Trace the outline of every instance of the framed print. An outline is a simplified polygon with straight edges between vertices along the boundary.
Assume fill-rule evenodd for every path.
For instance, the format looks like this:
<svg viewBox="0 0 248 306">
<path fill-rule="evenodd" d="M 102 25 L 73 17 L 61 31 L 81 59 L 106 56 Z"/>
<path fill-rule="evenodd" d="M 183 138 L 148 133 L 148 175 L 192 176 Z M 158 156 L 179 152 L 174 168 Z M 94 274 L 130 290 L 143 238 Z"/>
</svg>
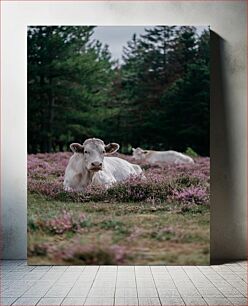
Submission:
<svg viewBox="0 0 248 306">
<path fill-rule="evenodd" d="M 28 263 L 34 265 L 46 264 L 99 265 L 204 265 L 209 264 L 210 230 L 210 83 L 209 60 L 210 29 L 206 26 L 159 25 L 155 26 L 29 26 L 27 30 L 28 85 Z"/>
</svg>

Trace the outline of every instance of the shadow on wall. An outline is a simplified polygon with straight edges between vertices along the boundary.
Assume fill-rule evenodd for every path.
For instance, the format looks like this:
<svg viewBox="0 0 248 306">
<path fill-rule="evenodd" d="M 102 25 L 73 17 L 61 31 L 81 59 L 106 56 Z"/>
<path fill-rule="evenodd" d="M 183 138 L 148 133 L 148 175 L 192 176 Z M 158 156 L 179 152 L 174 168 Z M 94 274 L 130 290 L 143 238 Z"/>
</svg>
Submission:
<svg viewBox="0 0 248 306">
<path fill-rule="evenodd" d="M 227 63 L 224 59 L 226 41 L 215 33 L 211 31 L 211 55 L 211 65 L 210 114 L 211 118 L 210 127 L 210 134 L 211 178 L 211 230 L 210 228 L 211 241 L 210 248 L 211 264 L 223 263 L 231 259 L 242 259 L 246 253 L 245 246 L 241 238 L 242 234 L 242 230 L 247 230 L 242 227 L 242 219 L 238 225 L 235 221 L 235 216 L 241 203 L 237 205 L 233 187 L 235 178 L 234 172 L 235 166 L 231 156 L 232 150 L 231 128 L 232 128 L 230 111 L 228 108 L 229 103 L 227 95 L 226 68 Z"/>
</svg>

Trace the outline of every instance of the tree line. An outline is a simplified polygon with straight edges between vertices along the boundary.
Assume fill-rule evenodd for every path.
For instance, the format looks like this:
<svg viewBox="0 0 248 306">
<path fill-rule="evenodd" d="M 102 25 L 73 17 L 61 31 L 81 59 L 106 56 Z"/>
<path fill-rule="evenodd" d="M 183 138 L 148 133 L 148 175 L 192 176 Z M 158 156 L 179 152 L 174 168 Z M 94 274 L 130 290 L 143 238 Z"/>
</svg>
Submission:
<svg viewBox="0 0 248 306">
<path fill-rule="evenodd" d="M 209 31 L 205 30 L 199 34 L 195 27 L 183 26 L 159 26 L 146 28 L 144 34 L 138 36 L 134 34 L 123 49 L 123 59 L 122 64 L 113 59 L 107 45 L 93 39 L 94 27 L 88 26 L 37 26 L 28 28 L 28 153 L 47 152 L 54 152 L 67 150 L 71 142 L 81 142 L 88 137 L 95 137 L 102 138 L 105 142 L 112 141 L 120 143 L 122 152 L 129 153 L 132 146 L 139 146 L 148 149 L 166 150 L 171 149 L 183 152 L 189 147 L 201 155 L 209 155 Z"/>
</svg>

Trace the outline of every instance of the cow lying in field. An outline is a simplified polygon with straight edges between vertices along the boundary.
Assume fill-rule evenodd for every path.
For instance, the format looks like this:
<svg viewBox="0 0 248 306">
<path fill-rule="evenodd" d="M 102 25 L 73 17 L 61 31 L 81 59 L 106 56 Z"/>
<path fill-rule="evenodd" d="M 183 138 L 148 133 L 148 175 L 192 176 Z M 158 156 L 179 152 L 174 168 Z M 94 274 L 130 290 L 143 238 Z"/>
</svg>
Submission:
<svg viewBox="0 0 248 306">
<path fill-rule="evenodd" d="M 73 143 L 69 146 L 74 153 L 70 159 L 65 172 L 64 185 L 64 189 L 68 191 L 83 191 L 88 185 L 98 185 L 108 187 L 114 183 L 122 181 L 133 175 L 139 175 L 143 172 L 139 165 L 132 164 L 127 161 L 117 157 L 106 156 L 106 153 L 114 153 L 119 149 L 119 145 L 115 143 L 111 143 L 106 146 L 102 140 L 94 138 L 91 138 L 84 141 L 82 145 L 78 143 Z"/>
<path fill-rule="evenodd" d="M 145 162 L 153 164 L 154 163 L 169 163 L 182 164 L 186 164 L 184 163 L 190 164 L 194 163 L 193 159 L 190 157 L 184 154 L 174 151 L 160 151 L 144 150 L 138 147 L 137 149 L 132 148 L 133 152 L 133 157 L 137 160 L 141 160 Z"/>
</svg>

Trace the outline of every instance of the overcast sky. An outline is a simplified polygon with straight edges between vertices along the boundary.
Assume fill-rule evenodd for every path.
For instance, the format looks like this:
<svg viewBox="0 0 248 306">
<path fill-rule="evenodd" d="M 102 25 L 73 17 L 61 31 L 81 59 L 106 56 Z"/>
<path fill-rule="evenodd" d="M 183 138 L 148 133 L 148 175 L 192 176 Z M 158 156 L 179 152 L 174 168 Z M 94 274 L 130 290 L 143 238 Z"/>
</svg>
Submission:
<svg viewBox="0 0 248 306">
<path fill-rule="evenodd" d="M 104 44 L 108 44 L 109 46 L 110 52 L 111 52 L 114 59 L 118 59 L 121 60 L 123 46 L 125 46 L 128 40 L 131 40 L 132 36 L 134 33 L 138 34 L 142 34 L 146 31 L 144 31 L 145 27 L 143 26 L 100 26 L 96 28 L 93 35 L 93 38 L 97 39 L 103 43 Z M 197 32 L 200 33 L 205 29 L 207 29 L 207 26 L 197 26 Z M 149 26 L 145 28 L 148 28 L 152 26 Z"/>
</svg>

